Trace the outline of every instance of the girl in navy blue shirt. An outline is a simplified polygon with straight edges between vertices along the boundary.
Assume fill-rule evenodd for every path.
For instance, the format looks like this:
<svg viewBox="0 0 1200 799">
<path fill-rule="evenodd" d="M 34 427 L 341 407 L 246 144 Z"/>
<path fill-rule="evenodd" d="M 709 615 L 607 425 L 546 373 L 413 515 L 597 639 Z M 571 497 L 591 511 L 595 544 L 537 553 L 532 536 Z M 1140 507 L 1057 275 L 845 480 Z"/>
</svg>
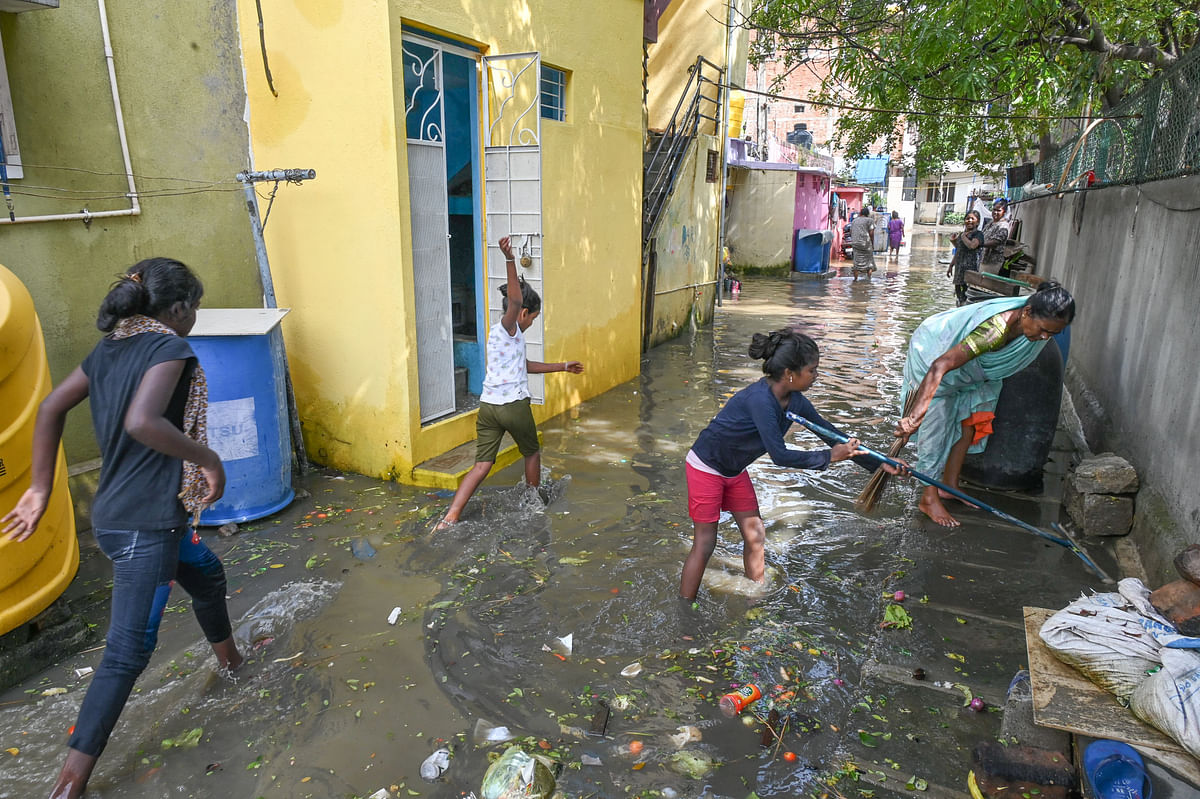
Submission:
<svg viewBox="0 0 1200 799">
<path fill-rule="evenodd" d="M 735 394 L 697 438 L 686 459 L 689 513 L 694 523 L 694 542 L 683 568 L 680 591 L 682 597 L 694 601 L 706 566 L 715 548 L 720 512 L 729 511 L 738 525 L 744 541 L 743 560 L 747 579 L 763 581 L 765 531 L 754 488 L 745 468 L 766 452 L 775 464 L 786 467 L 821 470 L 860 451 L 857 438 L 816 452 L 787 449 L 783 437 L 791 425 L 785 413 L 790 412 L 828 429 L 837 430 L 819 414 L 803 393 L 816 381 L 819 353 L 816 343 L 808 336 L 787 328 L 767 334 L 754 334 L 749 350 L 750 357 L 763 360 L 764 378 Z M 872 471 L 879 463 L 863 453 L 854 458 L 859 464 Z M 883 465 L 891 473 L 896 473 L 892 467 Z"/>
</svg>

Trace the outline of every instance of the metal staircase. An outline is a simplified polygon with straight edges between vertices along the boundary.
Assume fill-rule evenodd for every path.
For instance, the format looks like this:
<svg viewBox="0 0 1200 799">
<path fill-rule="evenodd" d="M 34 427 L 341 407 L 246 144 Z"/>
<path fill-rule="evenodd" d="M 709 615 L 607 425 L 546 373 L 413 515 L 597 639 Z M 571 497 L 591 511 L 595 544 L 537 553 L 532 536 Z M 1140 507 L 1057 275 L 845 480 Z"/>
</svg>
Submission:
<svg viewBox="0 0 1200 799">
<path fill-rule="evenodd" d="M 706 120 L 711 121 L 718 141 L 724 142 L 721 117 L 724 97 L 724 70 L 700 55 L 689 69 L 689 79 L 681 94 L 669 123 L 663 131 L 652 131 L 648 134 L 649 146 L 644 157 L 642 234 L 643 258 L 648 253 L 650 245 L 676 183 L 681 165 Z"/>
</svg>

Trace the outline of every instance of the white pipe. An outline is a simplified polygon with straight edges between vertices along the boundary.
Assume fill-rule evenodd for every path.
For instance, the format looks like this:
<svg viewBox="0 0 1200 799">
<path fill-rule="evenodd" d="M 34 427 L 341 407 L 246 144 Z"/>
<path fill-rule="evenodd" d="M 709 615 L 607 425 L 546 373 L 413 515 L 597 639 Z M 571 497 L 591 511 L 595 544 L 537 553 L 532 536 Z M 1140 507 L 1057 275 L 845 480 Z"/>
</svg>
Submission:
<svg viewBox="0 0 1200 799">
<path fill-rule="evenodd" d="M 73 220 L 89 221 L 99 218 L 140 215 L 140 205 L 134 178 L 115 72 L 114 61 L 105 0 L 97 0 L 106 62 L 108 71 L 120 145 L 129 189 L 128 196 L 132 206 L 128 209 L 91 212 L 85 210 L 77 213 L 19 217 L 11 220 L 0 214 L 0 224 L 10 224 Z"/>
<path fill-rule="evenodd" d="M 658 296 L 673 293 L 689 289 L 700 288 L 706 286 L 715 285 L 718 283 L 717 279 L 712 281 L 694 283 L 670 289 L 660 290 L 655 292 L 655 296 Z"/>
</svg>

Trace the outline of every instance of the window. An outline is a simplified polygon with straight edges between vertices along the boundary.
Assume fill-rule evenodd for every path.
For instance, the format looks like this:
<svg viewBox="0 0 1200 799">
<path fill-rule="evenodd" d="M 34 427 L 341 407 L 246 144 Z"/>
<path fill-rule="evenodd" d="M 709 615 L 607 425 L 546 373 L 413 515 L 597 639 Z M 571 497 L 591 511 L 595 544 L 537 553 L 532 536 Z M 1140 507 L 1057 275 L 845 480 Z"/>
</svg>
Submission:
<svg viewBox="0 0 1200 799">
<path fill-rule="evenodd" d="M 956 183 L 951 183 L 939 184 L 935 183 L 931 183 L 927 185 L 926 194 L 926 202 L 953 202 L 955 198 Z"/>
<path fill-rule="evenodd" d="M 13 109 L 2 45 L 0 43 L 0 147 L 4 157 L 5 175 L 6 179 L 17 179 L 23 177 L 16 129 L 13 117 Z"/>
<path fill-rule="evenodd" d="M 711 183 L 715 183 L 719 181 L 721 163 L 720 165 L 719 151 L 711 149 L 707 151 L 706 170 L 706 182 Z"/>
<path fill-rule="evenodd" d="M 560 122 L 565 121 L 566 79 L 566 73 L 562 70 L 542 64 L 541 68 L 540 105 L 540 114 L 542 118 Z"/>
<path fill-rule="evenodd" d="M 806 109 L 806 106 L 802 104 L 795 104 L 794 107 L 794 113 L 804 113 Z"/>
</svg>

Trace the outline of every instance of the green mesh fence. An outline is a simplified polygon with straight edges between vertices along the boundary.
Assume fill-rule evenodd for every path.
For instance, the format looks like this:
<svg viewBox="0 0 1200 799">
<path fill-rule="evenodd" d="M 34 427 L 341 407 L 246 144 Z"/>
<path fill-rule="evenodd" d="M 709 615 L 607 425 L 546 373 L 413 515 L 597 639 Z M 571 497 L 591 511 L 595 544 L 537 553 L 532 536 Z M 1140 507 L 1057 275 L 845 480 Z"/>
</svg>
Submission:
<svg viewBox="0 0 1200 799">
<path fill-rule="evenodd" d="M 1194 48 L 1170 69 L 1156 76 L 1109 113 L 1112 118 L 1084 128 L 1081 133 L 1063 144 L 1055 154 L 1036 165 L 1034 185 L 1052 184 L 1059 190 L 1083 184 L 1082 176 L 1090 171 L 1094 173 L 1096 184 L 1117 184 L 1140 183 L 1200 172 L 1200 48 Z M 1022 189 L 1010 186 L 1011 199 L 1022 200 Z"/>
</svg>

